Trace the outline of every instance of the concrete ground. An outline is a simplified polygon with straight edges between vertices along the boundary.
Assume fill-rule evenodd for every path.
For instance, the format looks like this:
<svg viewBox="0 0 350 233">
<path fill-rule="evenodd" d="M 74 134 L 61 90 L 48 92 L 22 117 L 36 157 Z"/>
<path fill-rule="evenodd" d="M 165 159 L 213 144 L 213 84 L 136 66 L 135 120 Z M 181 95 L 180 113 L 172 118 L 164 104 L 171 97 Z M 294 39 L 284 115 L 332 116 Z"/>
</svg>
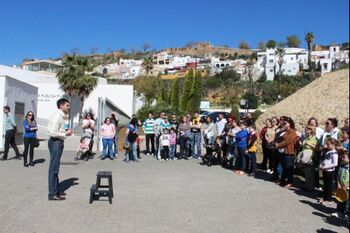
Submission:
<svg viewBox="0 0 350 233">
<path fill-rule="evenodd" d="M 35 152 L 36 166 L 27 168 L 23 167 L 23 161 L 14 160 L 0 161 L 0 232 L 9 233 L 55 233 L 72 232 L 76 233 L 101 232 L 105 233 L 112 232 L 147 232 L 151 233 L 170 232 L 192 233 L 249 232 L 348 232 L 348 222 L 332 218 L 329 214 L 334 211 L 335 204 L 329 208 L 318 205 L 316 195 L 305 193 L 299 190 L 287 190 L 267 181 L 266 173 L 259 173 L 257 178 L 236 176 L 232 171 L 216 166 L 208 167 L 200 165 L 198 160 L 160 162 L 151 157 L 143 156 L 139 163 L 132 162 L 126 165 L 121 159 L 113 161 L 109 160 L 100 161 L 96 155 L 95 160 L 74 162 L 79 137 L 73 137 L 66 141 L 60 172 L 61 187 L 67 194 L 66 201 L 56 202 L 47 200 L 47 177 L 49 158 L 46 140 L 40 146 Z M 111 205 L 106 201 L 95 201 L 89 205 L 89 189 L 96 179 L 96 173 L 101 170 L 112 171 L 115 196 Z M 11 150 L 10 158 L 14 155 Z"/>
</svg>

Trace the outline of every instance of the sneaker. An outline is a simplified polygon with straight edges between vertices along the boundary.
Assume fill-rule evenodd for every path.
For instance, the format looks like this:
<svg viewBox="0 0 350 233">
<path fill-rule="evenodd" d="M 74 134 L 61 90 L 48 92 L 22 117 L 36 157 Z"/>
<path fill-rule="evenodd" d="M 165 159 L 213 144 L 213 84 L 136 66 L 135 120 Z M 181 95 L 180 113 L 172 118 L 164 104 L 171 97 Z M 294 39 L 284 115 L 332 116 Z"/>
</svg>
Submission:
<svg viewBox="0 0 350 233">
<path fill-rule="evenodd" d="M 201 157 L 197 157 L 198 160 L 202 160 L 202 158 Z"/>
<path fill-rule="evenodd" d="M 164 159 L 159 159 L 162 161 L 164 161 Z"/>
<path fill-rule="evenodd" d="M 168 159 L 167 157 L 166 161 L 170 160 Z"/>
<path fill-rule="evenodd" d="M 194 159 L 194 157 L 190 156 L 192 157 L 188 157 L 189 160 Z"/>
<path fill-rule="evenodd" d="M 150 154 L 153 156 L 154 156 L 154 153 Z"/>
<path fill-rule="evenodd" d="M 339 212 L 335 212 L 330 215 L 333 217 L 340 218 L 344 218 L 345 216 L 345 215 Z"/>
<path fill-rule="evenodd" d="M 103 160 L 107 158 L 102 156 L 101 156 L 102 157 L 99 159 Z"/>
<path fill-rule="evenodd" d="M 161 160 L 161 157 L 159 156 L 156 158 L 159 160 Z"/>
<path fill-rule="evenodd" d="M 151 154 L 149 153 L 145 154 L 148 156 Z"/>
<path fill-rule="evenodd" d="M 173 160 L 177 160 L 176 156 L 174 159 L 173 157 Z"/>
<path fill-rule="evenodd" d="M 323 191 L 323 188 L 321 187 L 315 187 L 315 189 L 319 191 Z"/>
<path fill-rule="evenodd" d="M 270 174 L 271 170 L 269 169 L 267 169 L 266 172 Z"/>
</svg>

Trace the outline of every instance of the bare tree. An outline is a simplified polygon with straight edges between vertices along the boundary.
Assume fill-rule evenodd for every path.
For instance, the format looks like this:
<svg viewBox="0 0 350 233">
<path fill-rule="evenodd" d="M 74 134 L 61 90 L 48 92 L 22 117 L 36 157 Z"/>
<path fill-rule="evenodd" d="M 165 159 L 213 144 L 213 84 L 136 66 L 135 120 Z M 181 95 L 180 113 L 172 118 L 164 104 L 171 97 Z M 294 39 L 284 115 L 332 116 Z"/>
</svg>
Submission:
<svg viewBox="0 0 350 233">
<path fill-rule="evenodd" d="M 77 47 L 72 48 L 70 51 L 72 54 L 79 54 L 80 53 L 80 49 Z"/>
<path fill-rule="evenodd" d="M 92 47 L 91 46 L 90 51 L 91 54 L 95 54 L 99 49 L 98 47 Z"/>
<path fill-rule="evenodd" d="M 147 42 L 143 44 L 142 47 L 143 51 L 146 52 L 150 47 L 151 49 L 151 44 Z"/>
</svg>

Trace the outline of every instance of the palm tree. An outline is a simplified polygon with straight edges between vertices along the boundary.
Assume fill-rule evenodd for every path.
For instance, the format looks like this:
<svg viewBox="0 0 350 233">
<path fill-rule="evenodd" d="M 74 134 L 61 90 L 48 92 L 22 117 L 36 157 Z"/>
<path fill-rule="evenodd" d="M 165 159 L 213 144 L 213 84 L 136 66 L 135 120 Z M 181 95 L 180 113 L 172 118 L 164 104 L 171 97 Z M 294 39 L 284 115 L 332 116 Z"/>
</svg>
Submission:
<svg viewBox="0 0 350 233">
<path fill-rule="evenodd" d="M 283 73 L 282 69 L 283 59 L 283 58 L 285 54 L 285 49 L 281 47 L 280 47 L 278 48 L 277 48 L 275 52 L 275 56 L 279 57 L 278 58 L 278 61 L 279 67 L 278 77 L 277 82 L 278 80 L 278 93 L 280 93 L 280 80 Z"/>
<path fill-rule="evenodd" d="M 310 70 L 312 69 L 311 60 L 311 58 L 312 46 L 315 39 L 313 34 L 312 32 L 308 32 L 305 37 L 306 43 L 307 41 L 308 51 L 308 65 Z"/>
<path fill-rule="evenodd" d="M 79 119 L 82 120 L 82 114 L 84 101 L 94 89 L 97 85 L 97 78 L 92 74 L 94 66 L 90 59 L 86 57 L 77 56 L 76 54 L 65 54 L 62 59 L 62 63 L 63 67 L 57 75 L 58 81 L 62 88 L 69 96 L 76 95 L 80 97 L 80 106 Z"/>
<path fill-rule="evenodd" d="M 151 57 L 147 57 L 146 59 L 145 57 L 142 63 L 142 66 L 145 70 L 146 71 L 146 75 L 148 75 L 150 70 L 152 70 L 154 65 L 153 60 Z"/>
<path fill-rule="evenodd" d="M 282 70 L 283 58 L 285 54 L 285 49 L 280 47 L 281 48 L 277 48 L 275 52 L 275 56 L 279 57 L 278 58 L 279 70 L 279 75 L 282 75 L 283 71 Z"/>
<path fill-rule="evenodd" d="M 250 58 L 247 62 L 246 64 L 248 77 L 250 85 L 250 92 L 253 93 L 253 82 L 252 75 L 253 77 L 253 72 L 255 61 L 254 59 Z"/>
</svg>

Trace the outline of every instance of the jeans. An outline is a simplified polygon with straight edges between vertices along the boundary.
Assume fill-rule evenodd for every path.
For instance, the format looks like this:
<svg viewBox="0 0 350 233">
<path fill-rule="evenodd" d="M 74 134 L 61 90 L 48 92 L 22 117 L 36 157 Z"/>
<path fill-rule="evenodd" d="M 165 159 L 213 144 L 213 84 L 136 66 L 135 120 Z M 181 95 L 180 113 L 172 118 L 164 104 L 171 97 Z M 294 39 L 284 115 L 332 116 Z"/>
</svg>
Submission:
<svg viewBox="0 0 350 233">
<path fill-rule="evenodd" d="M 179 137 L 180 151 L 180 156 L 186 155 L 187 157 L 188 155 L 188 139 L 186 135 L 182 135 Z"/>
<path fill-rule="evenodd" d="M 170 145 L 169 157 L 170 159 L 174 159 L 176 151 L 176 144 L 172 145 Z"/>
<path fill-rule="evenodd" d="M 323 200 L 328 201 L 332 201 L 333 183 L 334 173 L 336 172 L 332 171 L 327 171 L 323 170 L 323 179 L 324 183 L 323 190 Z"/>
<path fill-rule="evenodd" d="M 202 157 L 201 150 L 201 134 L 200 132 L 198 133 L 192 133 L 192 149 L 191 156 L 194 157 L 195 157 L 195 147 L 197 144 L 197 155 L 200 159 Z"/>
<path fill-rule="evenodd" d="M 28 150 L 29 148 L 29 154 L 30 160 L 28 161 L 33 162 L 34 152 L 34 143 L 36 139 L 37 138 L 28 138 L 24 137 L 24 150 L 23 154 L 24 160 L 24 164 L 27 164 Z"/>
<path fill-rule="evenodd" d="M 114 154 L 117 155 L 118 153 L 118 131 L 117 129 L 113 142 L 114 150 Z"/>
<path fill-rule="evenodd" d="M 239 161 L 239 165 L 238 163 L 235 165 L 237 165 L 236 167 L 240 168 L 240 170 L 244 172 L 246 169 L 246 157 L 245 155 L 246 147 L 237 147 L 238 157 L 239 160 L 238 159 L 237 163 Z"/>
<path fill-rule="evenodd" d="M 59 173 L 60 161 L 62 154 L 64 146 L 64 142 L 63 140 L 55 139 L 50 138 L 48 142 L 48 146 L 50 154 L 50 162 L 48 176 L 48 181 L 49 191 L 48 198 L 51 199 L 58 194 L 59 190 L 59 180 L 58 175 Z"/>
<path fill-rule="evenodd" d="M 5 137 L 4 154 L 3 158 L 7 159 L 9 150 L 9 146 L 11 145 L 11 146 L 15 152 L 16 156 L 19 157 L 20 155 L 19 151 L 16 145 L 15 139 L 15 135 L 16 131 L 14 130 L 6 130 Z"/>
<path fill-rule="evenodd" d="M 154 146 L 155 138 L 155 134 L 146 134 L 146 149 L 147 153 L 150 153 L 155 154 L 155 144 Z M 149 144 L 151 144 L 151 149 L 150 151 Z"/>
<path fill-rule="evenodd" d="M 108 148 L 110 158 L 113 158 L 114 157 L 112 148 L 113 146 L 113 138 L 104 138 L 102 139 L 103 147 L 102 154 L 102 158 L 105 158 L 106 157 L 107 149 Z"/>
<path fill-rule="evenodd" d="M 246 154 L 246 156 L 248 164 L 249 169 L 248 170 L 249 173 L 255 173 L 256 171 L 257 166 L 256 157 L 256 153 L 254 152 L 248 152 L 248 154 Z"/>
<path fill-rule="evenodd" d="M 272 148 L 271 152 L 273 153 L 273 174 L 272 178 L 275 180 L 279 180 L 280 174 L 279 176 L 278 169 L 279 165 L 282 157 L 284 157 L 282 156 L 284 155 L 277 150 L 273 150 Z"/>
<path fill-rule="evenodd" d="M 286 181 L 287 184 L 292 184 L 293 178 L 294 168 L 294 164 L 295 156 L 286 154 L 283 154 L 281 162 L 282 166 L 282 170 L 281 181 L 284 182 Z"/>
<path fill-rule="evenodd" d="M 133 143 L 128 142 L 130 143 L 130 146 L 128 150 L 126 150 L 125 157 L 125 161 L 129 162 L 128 161 L 130 160 L 130 156 L 131 152 L 133 155 L 133 159 L 134 161 L 138 161 L 137 152 L 137 145 L 136 141 Z"/>
</svg>

